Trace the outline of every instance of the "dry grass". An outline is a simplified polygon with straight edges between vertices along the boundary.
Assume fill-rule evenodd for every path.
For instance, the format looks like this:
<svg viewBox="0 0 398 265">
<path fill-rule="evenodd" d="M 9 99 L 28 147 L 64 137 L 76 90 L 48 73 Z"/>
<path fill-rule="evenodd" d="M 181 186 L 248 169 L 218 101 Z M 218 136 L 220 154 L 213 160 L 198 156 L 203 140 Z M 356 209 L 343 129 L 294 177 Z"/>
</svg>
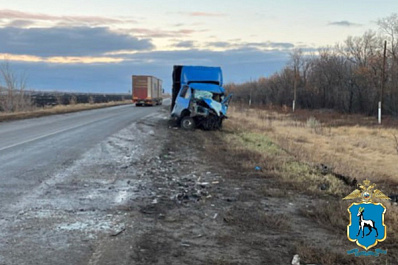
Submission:
<svg viewBox="0 0 398 265">
<path fill-rule="evenodd" d="M 62 105 L 58 105 L 53 107 L 43 108 L 37 108 L 30 111 L 23 112 L 5 113 L 0 112 L 0 122 L 5 121 L 15 120 L 22 119 L 39 117 L 58 114 L 68 113 L 81 111 L 86 110 L 102 108 L 115 106 L 120 105 L 131 104 L 130 99 L 125 101 L 111 102 L 106 103 L 90 104 L 84 104 Z"/>
<path fill-rule="evenodd" d="M 276 176 L 276 180 L 279 184 L 279 189 L 269 192 L 269 187 L 265 188 L 264 195 L 274 197 L 283 197 L 287 190 L 292 190 L 296 192 L 304 192 L 317 200 L 316 205 L 300 208 L 300 214 L 305 217 L 316 226 L 321 227 L 331 233 L 338 233 L 344 235 L 349 221 L 347 211 L 349 203 L 340 199 L 354 190 L 340 179 L 336 177 L 334 173 L 352 177 L 361 181 L 367 178 L 378 184 L 378 188 L 387 194 L 398 194 L 398 152 L 397 128 L 389 126 L 377 126 L 369 117 L 353 116 L 344 117 L 339 115 L 334 121 L 331 114 L 327 114 L 326 118 L 321 115 L 309 115 L 303 112 L 303 116 L 269 110 L 247 109 L 232 106 L 228 115 L 232 118 L 226 122 L 223 132 L 223 138 L 228 148 L 228 153 L 233 161 L 241 167 L 252 170 L 254 166 L 261 166 L 264 176 Z M 353 245 L 343 238 L 333 245 L 316 246 L 308 243 L 298 243 L 296 250 L 304 262 L 308 263 L 315 262 L 321 264 L 386 264 L 393 264 L 398 258 L 397 250 L 398 230 L 398 211 L 397 206 L 384 202 L 387 208 L 385 223 L 388 228 L 388 236 L 381 247 L 389 251 L 385 257 L 379 257 L 377 261 L 364 258 L 356 258 L 345 253 Z M 329 173 L 321 172 L 320 164 L 328 164 Z M 289 221 L 285 226 L 289 227 Z M 342 250 L 336 251 L 336 247 Z"/>
<path fill-rule="evenodd" d="M 237 226 L 243 231 L 250 232 L 262 231 L 266 228 L 273 231 L 275 230 L 280 231 L 287 231 L 290 229 L 290 225 L 291 221 L 289 216 L 285 214 L 270 214 L 264 213 L 264 210 L 259 208 L 250 208 L 238 206 L 234 206 L 229 209 L 226 214 L 224 218 L 224 222 L 228 225 L 232 225 Z"/>
<path fill-rule="evenodd" d="M 302 208 L 300 211 L 301 214 L 306 217 L 311 219 L 317 223 L 321 226 L 334 232 L 338 232 L 344 234 L 347 228 L 347 224 L 349 223 L 349 218 L 347 214 L 347 209 L 349 205 L 348 203 L 344 203 L 338 200 L 331 201 L 319 201 L 314 205 L 308 208 Z"/>
<path fill-rule="evenodd" d="M 322 247 L 306 243 L 301 243 L 296 246 L 296 251 L 299 255 L 301 259 L 301 264 L 327 264 L 350 265 L 354 265 L 376 264 L 371 261 L 365 257 L 359 258 L 347 255 L 346 253 L 339 253 L 331 252 L 326 246 Z M 385 263 L 376 263 L 379 264 L 387 264 Z"/>
<path fill-rule="evenodd" d="M 369 117 L 356 116 L 357 125 L 333 125 L 333 121 L 321 122 L 322 118 L 311 116 L 304 119 L 288 114 L 275 112 L 268 110 L 240 109 L 232 107 L 229 114 L 233 118 L 227 124 L 227 129 L 240 133 L 257 133 L 256 138 L 266 137 L 267 141 L 271 141 L 299 161 L 312 165 L 326 164 L 336 173 L 362 180 L 368 178 L 374 182 L 381 182 L 398 183 L 397 142 L 394 136 L 398 134 L 398 129 L 391 127 L 384 127 L 369 125 Z M 335 124 L 344 124 L 341 117 Z M 352 120 L 348 118 L 347 123 L 351 124 Z"/>
<path fill-rule="evenodd" d="M 234 120 L 234 122 L 226 125 L 226 132 L 223 139 L 228 147 L 228 157 L 232 158 L 231 164 L 239 165 L 240 168 L 245 168 L 252 172 L 255 167 L 259 167 L 263 177 L 278 177 L 278 181 L 283 183 L 284 185 L 297 191 L 304 191 L 311 194 L 329 194 L 341 196 L 349 191 L 345 183 L 334 176 L 330 174 L 322 175 L 319 169 L 315 168 L 304 162 L 300 161 L 297 156 L 292 153 L 292 149 L 289 145 L 289 142 L 284 142 L 280 145 L 277 144 L 267 136 L 274 133 L 270 130 L 264 132 L 255 125 L 250 125 L 250 129 L 241 128 L 242 122 Z"/>
</svg>

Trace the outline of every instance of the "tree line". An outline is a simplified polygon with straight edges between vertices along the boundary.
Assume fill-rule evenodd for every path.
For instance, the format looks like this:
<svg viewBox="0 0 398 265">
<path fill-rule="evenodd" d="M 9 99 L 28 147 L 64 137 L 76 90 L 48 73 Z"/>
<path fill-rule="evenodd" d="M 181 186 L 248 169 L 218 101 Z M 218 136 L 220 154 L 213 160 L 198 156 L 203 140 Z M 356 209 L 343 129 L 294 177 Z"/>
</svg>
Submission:
<svg viewBox="0 0 398 265">
<path fill-rule="evenodd" d="M 360 113 L 370 115 L 376 114 L 378 103 L 381 99 L 383 107 L 383 113 L 398 116 L 398 14 L 393 14 L 388 17 L 377 20 L 379 31 L 368 30 L 361 36 L 349 36 L 344 42 L 325 48 L 319 49 L 316 53 L 300 49 L 293 50 L 290 54 L 290 62 L 280 71 L 267 78 L 262 77 L 257 80 L 239 84 L 230 83 L 226 85 L 227 91 L 234 93 L 234 100 L 255 105 L 267 105 L 272 104 L 282 106 L 291 106 L 294 98 L 294 87 L 296 87 L 296 107 L 310 109 L 333 109 L 347 113 Z M 387 41 L 385 61 L 384 60 L 384 45 Z"/>
</svg>

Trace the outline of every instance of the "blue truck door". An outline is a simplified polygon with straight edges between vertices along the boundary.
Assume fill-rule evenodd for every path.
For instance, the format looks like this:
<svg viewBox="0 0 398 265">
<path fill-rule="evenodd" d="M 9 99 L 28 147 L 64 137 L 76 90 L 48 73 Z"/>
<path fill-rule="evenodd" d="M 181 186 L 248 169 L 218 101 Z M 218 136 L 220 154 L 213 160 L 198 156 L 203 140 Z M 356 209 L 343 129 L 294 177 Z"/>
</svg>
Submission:
<svg viewBox="0 0 398 265">
<path fill-rule="evenodd" d="M 191 90 L 189 86 L 184 86 L 180 91 L 176 99 L 175 105 L 173 110 L 173 114 L 175 114 L 180 117 L 183 110 L 188 109 L 191 97 Z"/>
</svg>

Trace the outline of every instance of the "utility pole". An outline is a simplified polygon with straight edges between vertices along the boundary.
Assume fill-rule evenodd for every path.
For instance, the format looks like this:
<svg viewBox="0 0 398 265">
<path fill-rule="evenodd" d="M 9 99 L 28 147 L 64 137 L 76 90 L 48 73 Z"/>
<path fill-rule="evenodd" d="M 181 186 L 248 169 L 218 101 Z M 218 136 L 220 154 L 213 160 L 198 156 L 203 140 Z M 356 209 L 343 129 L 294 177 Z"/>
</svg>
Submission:
<svg viewBox="0 0 398 265">
<path fill-rule="evenodd" d="M 296 99 L 297 93 L 296 89 L 297 91 L 297 67 L 295 64 L 294 69 L 294 96 L 292 108 L 293 112 L 295 111 Z"/>
<path fill-rule="evenodd" d="M 251 107 L 252 101 L 252 85 L 254 84 L 251 77 L 250 78 L 250 87 L 249 102 L 249 109 Z"/>
<path fill-rule="evenodd" d="M 249 101 L 249 109 L 251 107 L 252 99 L 252 88 L 250 88 Z"/>
<path fill-rule="evenodd" d="M 387 41 L 385 41 L 384 44 L 383 62 L 382 71 L 381 89 L 380 94 L 380 98 L 378 106 L 378 123 L 381 124 L 382 105 L 383 99 L 384 88 L 385 80 L 385 76 L 386 58 L 386 51 Z"/>
</svg>

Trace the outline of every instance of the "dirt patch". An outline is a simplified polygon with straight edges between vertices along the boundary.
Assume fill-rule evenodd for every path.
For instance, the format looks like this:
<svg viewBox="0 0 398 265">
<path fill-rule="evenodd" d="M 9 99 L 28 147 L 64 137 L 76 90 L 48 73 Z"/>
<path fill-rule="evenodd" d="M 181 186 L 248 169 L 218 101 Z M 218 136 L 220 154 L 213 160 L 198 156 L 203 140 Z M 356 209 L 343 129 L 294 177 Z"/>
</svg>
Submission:
<svg viewBox="0 0 398 265">
<path fill-rule="evenodd" d="M 121 264 L 150 264 L 290 264 L 294 254 L 300 251 L 304 262 L 326 262 L 321 264 L 335 264 L 334 261 L 344 261 L 340 264 L 354 264 L 355 260 L 344 252 L 350 247 L 343 234 L 339 235 L 315 223 L 310 216 L 303 214 L 303 209 L 311 209 L 317 205 L 314 198 L 298 194 L 296 190 L 287 188 L 272 174 L 268 175 L 264 172 L 249 171 L 243 166 L 245 155 L 243 151 L 239 157 L 231 157 L 220 138 L 220 133 L 197 130 L 193 132 L 187 132 L 174 127 L 168 120 L 160 120 L 153 128 L 156 141 L 165 143 L 146 161 L 137 161 L 135 169 L 151 183 L 152 196 L 131 200 L 127 207 L 132 223 L 131 227 L 118 237 L 118 241 L 111 244 L 108 237 L 103 245 L 112 246 L 113 252 L 119 249 L 120 255 L 129 249 L 128 260 Z M 118 255 L 103 255 L 96 264 L 111 264 L 113 257 Z M 327 257 L 319 261 L 312 253 L 318 249 Z M 214 153 L 214 147 L 221 151 Z"/>
</svg>

